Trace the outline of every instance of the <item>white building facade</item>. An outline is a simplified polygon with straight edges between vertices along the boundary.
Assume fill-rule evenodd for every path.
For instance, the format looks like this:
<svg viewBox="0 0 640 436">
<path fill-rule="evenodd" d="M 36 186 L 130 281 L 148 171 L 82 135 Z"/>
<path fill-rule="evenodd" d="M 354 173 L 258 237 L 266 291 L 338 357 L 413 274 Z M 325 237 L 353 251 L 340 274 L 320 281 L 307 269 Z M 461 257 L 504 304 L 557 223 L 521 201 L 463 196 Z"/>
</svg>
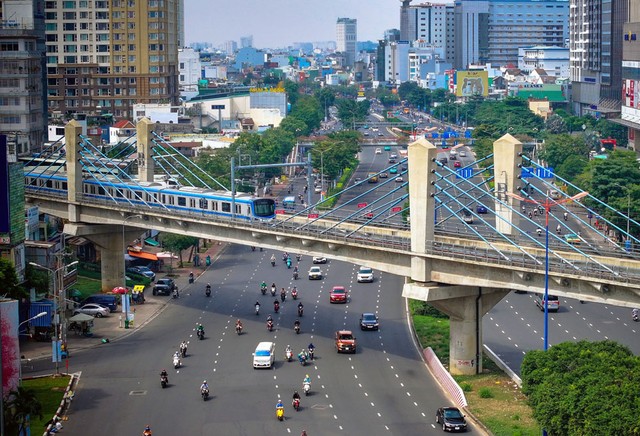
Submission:
<svg viewBox="0 0 640 436">
<path fill-rule="evenodd" d="M 357 33 L 357 20 L 349 18 L 338 18 L 336 26 L 336 33 L 337 51 L 345 53 L 346 61 L 346 66 L 352 67 L 355 63 L 356 57 Z"/>
<path fill-rule="evenodd" d="M 536 69 L 544 69 L 548 75 L 556 77 L 569 77 L 570 73 L 569 56 L 569 48 L 561 47 L 537 46 L 520 48 L 518 52 L 518 67 L 522 72 L 530 73 Z"/>
</svg>

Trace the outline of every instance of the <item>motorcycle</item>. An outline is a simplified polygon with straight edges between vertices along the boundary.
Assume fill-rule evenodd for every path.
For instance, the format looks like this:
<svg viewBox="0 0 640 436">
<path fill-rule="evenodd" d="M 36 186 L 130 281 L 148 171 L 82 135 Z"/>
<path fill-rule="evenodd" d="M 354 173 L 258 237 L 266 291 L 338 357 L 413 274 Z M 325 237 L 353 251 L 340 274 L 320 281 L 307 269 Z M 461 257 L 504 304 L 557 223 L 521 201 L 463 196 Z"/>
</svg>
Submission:
<svg viewBox="0 0 640 436">
<path fill-rule="evenodd" d="M 273 328 L 273 323 L 270 319 L 268 322 L 267 320 L 267 328 L 269 332 L 272 332 Z"/>
<path fill-rule="evenodd" d="M 638 309 L 634 309 L 632 312 L 632 319 L 634 322 L 638 322 L 640 319 L 640 315 Z"/>
<path fill-rule="evenodd" d="M 276 302 L 274 305 L 274 309 L 275 313 L 278 313 L 279 311 L 280 305 Z"/>
<path fill-rule="evenodd" d="M 194 275 L 195 274 L 191 273 L 189 275 L 189 284 L 193 284 L 194 282 Z"/>
<path fill-rule="evenodd" d="M 203 389 L 201 389 L 201 394 L 203 401 L 206 401 L 208 399 L 209 395 L 209 390 L 205 388 Z"/>
<path fill-rule="evenodd" d="M 284 408 L 282 407 L 278 407 L 276 410 L 276 416 L 279 421 L 283 421 L 284 417 Z"/>
<path fill-rule="evenodd" d="M 296 411 L 299 411 L 300 405 L 300 399 L 296 398 L 294 399 L 293 400 L 292 405 Z"/>
<path fill-rule="evenodd" d="M 307 360 L 306 356 L 302 355 L 299 355 L 298 357 L 299 361 L 302 366 L 306 366 L 306 362 Z"/>
<path fill-rule="evenodd" d="M 310 384 L 309 382 L 305 382 L 304 384 L 303 382 L 303 390 L 306 396 L 308 396 L 310 391 Z"/>
<path fill-rule="evenodd" d="M 174 356 L 173 359 L 173 363 L 174 369 L 176 369 L 180 368 L 181 364 L 180 358 L 178 356 Z"/>
<path fill-rule="evenodd" d="M 184 346 L 181 345 L 180 349 L 180 353 L 183 359 L 184 358 L 185 358 L 187 354 L 187 347 L 186 345 Z"/>
<path fill-rule="evenodd" d="M 210 288 L 207 288 L 205 292 L 206 296 L 206 297 L 210 297 L 211 296 L 211 292 Z"/>
<path fill-rule="evenodd" d="M 302 317 L 303 315 L 303 307 L 299 306 L 298 309 L 298 317 Z"/>
<path fill-rule="evenodd" d="M 256 305 L 255 308 L 255 314 L 258 315 L 259 315 L 260 305 Z"/>
<path fill-rule="evenodd" d="M 290 269 L 292 265 L 291 259 L 289 258 L 287 258 L 286 265 L 287 263 L 287 268 Z"/>
<path fill-rule="evenodd" d="M 300 333 L 300 327 L 299 325 L 295 325 L 294 328 L 295 333 L 298 334 Z"/>
<path fill-rule="evenodd" d="M 276 264 L 275 260 L 271 260 L 271 263 L 272 267 L 275 267 Z"/>
<path fill-rule="evenodd" d="M 298 280 L 299 275 L 297 271 L 294 271 L 293 275 L 293 279 L 296 280 Z"/>
<path fill-rule="evenodd" d="M 197 332 L 197 336 L 200 340 L 204 339 L 204 330 L 198 330 Z"/>
<path fill-rule="evenodd" d="M 299 253 L 298 255 L 297 253 L 296 258 L 299 263 L 301 261 L 301 257 L 302 257 Z"/>
<path fill-rule="evenodd" d="M 260 288 L 262 295 L 266 295 L 267 287 L 265 286 L 261 286 L 261 290 Z"/>
<path fill-rule="evenodd" d="M 172 297 L 175 299 L 179 298 L 179 292 L 176 288 L 173 292 Z"/>
<path fill-rule="evenodd" d="M 308 353 L 310 360 L 314 360 L 314 353 L 315 349 L 313 348 L 308 348 Z"/>
<path fill-rule="evenodd" d="M 292 290 L 292 296 L 293 300 L 297 300 L 298 294 L 297 290 L 293 289 L 295 290 Z"/>
<path fill-rule="evenodd" d="M 276 295 L 276 287 L 272 287 L 271 290 L 271 295 L 274 296 Z"/>
<path fill-rule="evenodd" d="M 236 333 L 239 335 L 243 334 L 242 333 L 242 329 L 244 328 L 240 325 L 236 325 L 235 330 L 236 328 Z"/>
<path fill-rule="evenodd" d="M 163 389 L 167 387 L 168 383 L 168 377 L 166 376 L 161 376 L 161 386 Z"/>
<path fill-rule="evenodd" d="M 286 298 L 286 292 L 281 292 L 280 295 L 281 301 L 284 302 Z"/>
<path fill-rule="evenodd" d="M 292 351 L 290 350 L 286 350 L 285 353 L 285 357 L 288 362 L 290 362 L 292 359 Z"/>
</svg>

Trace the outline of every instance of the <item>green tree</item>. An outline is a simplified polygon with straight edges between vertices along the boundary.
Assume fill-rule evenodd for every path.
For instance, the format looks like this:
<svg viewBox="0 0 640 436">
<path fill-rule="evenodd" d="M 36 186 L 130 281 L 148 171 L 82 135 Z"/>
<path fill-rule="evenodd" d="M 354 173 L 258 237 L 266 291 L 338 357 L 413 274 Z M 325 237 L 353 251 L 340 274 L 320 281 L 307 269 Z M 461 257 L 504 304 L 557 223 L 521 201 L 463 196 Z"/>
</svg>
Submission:
<svg viewBox="0 0 640 436">
<path fill-rule="evenodd" d="M 0 257 L 0 282 L 2 285 L 3 294 L 6 293 L 8 298 L 19 299 L 28 295 L 24 289 L 18 284 L 18 278 L 13 263 L 6 259 Z"/>
<path fill-rule="evenodd" d="M 291 115 L 296 117 L 304 122 L 307 126 L 309 131 L 319 128 L 322 118 L 319 102 L 314 97 L 307 95 L 300 95 L 297 99 L 296 104 L 292 106 Z"/>
<path fill-rule="evenodd" d="M 40 402 L 37 398 L 33 390 L 21 387 L 19 387 L 15 390 L 10 391 L 7 397 L 4 401 L 4 409 L 5 430 L 8 435 L 17 435 L 23 432 L 30 416 L 37 417 L 42 420 L 42 406 Z"/>
<path fill-rule="evenodd" d="M 545 128 L 549 133 L 556 134 L 566 133 L 568 131 L 567 128 L 566 123 L 562 117 L 556 114 L 552 114 L 554 115 L 549 116 L 545 122 Z"/>
<path fill-rule="evenodd" d="M 640 390 L 640 359 L 632 354 L 629 349 L 612 341 L 591 342 L 581 341 L 576 343 L 568 342 L 555 345 L 546 351 L 530 351 L 525 356 L 521 368 L 523 393 L 527 396 L 536 419 L 551 435 L 640 435 L 640 402 L 637 395 Z"/>
<path fill-rule="evenodd" d="M 553 135 L 547 138 L 542 151 L 540 157 L 547 162 L 549 167 L 558 167 L 571 156 L 575 155 L 584 157 L 586 160 L 588 157 L 589 149 L 585 142 L 584 137 L 580 136 L 574 136 L 566 134 L 562 134 L 560 135 Z"/>
<path fill-rule="evenodd" d="M 293 115 L 289 115 L 280 122 L 279 128 L 286 131 L 290 133 L 295 137 L 303 136 L 307 136 L 310 132 L 309 128 L 303 120 Z"/>
<path fill-rule="evenodd" d="M 356 122 L 361 122 L 365 120 L 369 110 L 370 104 L 368 100 L 357 102 L 352 99 L 336 99 L 336 106 L 338 110 L 338 117 L 344 126 L 352 126 Z"/>
<path fill-rule="evenodd" d="M 299 94 L 299 85 L 296 83 L 292 81 L 287 79 L 284 83 L 284 88 L 288 98 L 289 103 L 293 106 L 297 103 L 297 101 Z"/>
<path fill-rule="evenodd" d="M 161 233 L 159 237 L 161 243 L 163 247 L 167 249 L 173 253 L 177 253 L 179 257 L 179 267 L 182 267 L 183 263 L 182 254 L 183 251 L 198 244 L 199 238 L 184 235 L 165 233 Z"/>
<path fill-rule="evenodd" d="M 583 156 L 575 155 L 570 155 L 559 166 L 555 168 L 555 173 L 564 179 L 571 181 L 575 180 L 578 176 L 584 172 L 588 165 L 588 159 Z"/>
<path fill-rule="evenodd" d="M 605 119 L 599 119 L 594 127 L 594 129 L 600 133 L 601 138 L 605 139 L 610 138 L 615 139 L 618 147 L 626 147 L 628 140 L 628 136 L 627 127 L 614 123 L 609 120 Z"/>
</svg>

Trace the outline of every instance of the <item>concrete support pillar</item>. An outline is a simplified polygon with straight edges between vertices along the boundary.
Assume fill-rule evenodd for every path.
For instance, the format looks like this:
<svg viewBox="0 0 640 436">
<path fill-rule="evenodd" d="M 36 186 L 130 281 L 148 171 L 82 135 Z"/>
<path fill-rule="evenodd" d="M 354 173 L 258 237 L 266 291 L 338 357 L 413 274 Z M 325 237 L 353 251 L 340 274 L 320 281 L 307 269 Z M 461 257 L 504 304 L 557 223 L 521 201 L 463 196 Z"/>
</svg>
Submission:
<svg viewBox="0 0 640 436">
<path fill-rule="evenodd" d="M 82 132 L 82 126 L 75 120 L 71 120 L 65 127 L 65 140 L 66 160 L 67 182 L 68 199 L 69 221 L 78 223 L 80 212 L 77 204 L 78 198 L 82 193 L 82 167 L 80 164 L 80 156 L 79 152 L 81 148 L 81 140 L 80 136 Z"/>
<path fill-rule="evenodd" d="M 137 123 L 137 143 L 138 165 L 138 177 L 140 181 L 153 182 L 154 180 L 154 161 L 152 158 L 152 144 L 153 134 L 152 134 L 154 125 L 148 118 L 144 118 Z"/>
<path fill-rule="evenodd" d="M 411 249 L 413 253 L 424 254 L 431 245 L 434 238 L 435 188 L 437 147 L 424 138 L 420 138 L 408 146 L 408 163 L 409 194 L 411 209 L 410 221 L 411 233 Z M 427 259 L 421 256 L 413 256 L 411 260 L 411 279 L 420 282 L 426 282 L 430 280 L 431 270 Z"/>
<path fill-rule="evenodd" d="M 494 163 L 495 197 L 501 201 L 508 203 L 511 208 L 519 210 L 520 206 L 520 201 L 506 194 L 513 193 L 520 195 L 517 191 L 517 186 L 522 184 L 520 177 L 521 169 L 517 166 L 522 164 L 522 143 L 509 134 L 506 134 L 494 142 Z M 496 218 L 496 227 L 499 232 L 505 234 L 512 235 L 514 231 L 513 227 L 519 225 L 519 216 L 506 206 L 496 202 L 495 204 Z"/>
<path fill-rule="evenodd" d="M 107 292 L 118 286 L 124 286 L 125 266 L 125 254 L 123 249 L 124 245 L 141 235 L 144 230 L 129 227 L 125 232 L 123 241 L 122 228 L 118 226 L 107 226 L 114 229 L 111 232 L 87 234 L 84 237 L 92 241 L 96 246 L 100 252 L 101 265 L 102 291 Z M 103 230 L 107 230 L 106 226 Z"/>
</svg>

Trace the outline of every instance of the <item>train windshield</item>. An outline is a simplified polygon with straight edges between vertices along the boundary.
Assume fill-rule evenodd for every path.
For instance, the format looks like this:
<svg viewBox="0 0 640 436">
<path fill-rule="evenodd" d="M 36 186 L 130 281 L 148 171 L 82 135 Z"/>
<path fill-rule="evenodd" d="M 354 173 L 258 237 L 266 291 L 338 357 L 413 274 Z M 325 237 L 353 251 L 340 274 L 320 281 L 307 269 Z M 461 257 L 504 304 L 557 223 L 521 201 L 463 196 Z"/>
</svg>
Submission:
<svg viewBox="0 0 640 436">
<path fill-rule="evenodd" d="M 253 201 L 254 205 L 254 210 L 255 216 L 264 218 L 265 217 L 273 217 L 275 212 L 275 202 L 273 199 L 269 199 L 263 198 L 265 199 L 258 199 Z"/>
</svg>

